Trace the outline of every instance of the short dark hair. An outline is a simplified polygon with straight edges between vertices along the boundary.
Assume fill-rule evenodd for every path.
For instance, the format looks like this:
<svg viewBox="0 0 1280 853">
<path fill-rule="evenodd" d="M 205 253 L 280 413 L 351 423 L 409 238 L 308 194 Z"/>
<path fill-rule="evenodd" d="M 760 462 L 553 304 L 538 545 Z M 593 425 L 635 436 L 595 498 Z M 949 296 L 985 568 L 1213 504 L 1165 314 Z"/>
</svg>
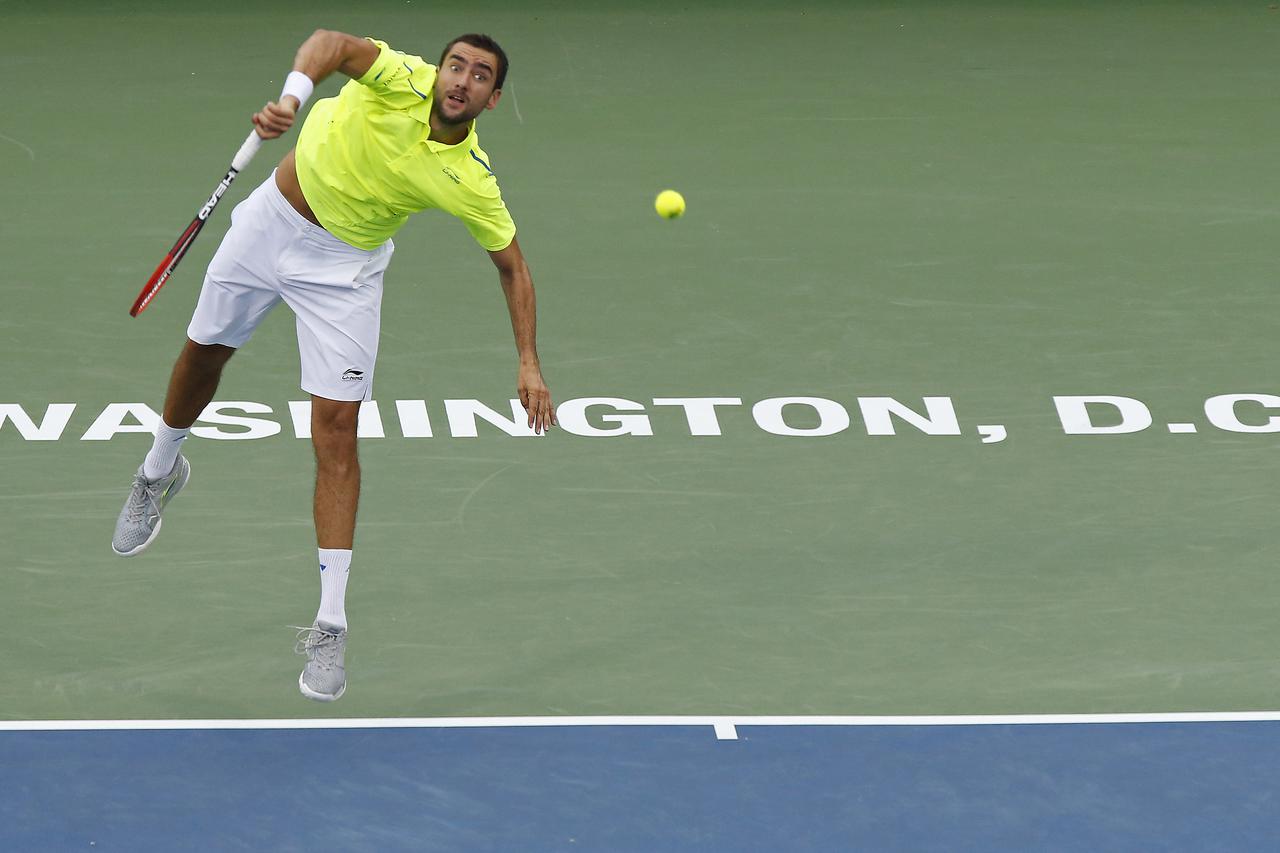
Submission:
<svg viewBox="0 0 1280 853">
<path fill-rule="evenodd" d="M 455 38 L 448 43 L 442 52 L 440 62 L 442 67 L 451 49 L 458 43 L 463 43 L 490 52 L 496 56 L 500 67 L 495 70 L 495 89 L 501 89 L 504 83 L 508 71 L 509 63 L 507 55 L 494 39 L 485 34 L 469 33 Z"/>
</svg>

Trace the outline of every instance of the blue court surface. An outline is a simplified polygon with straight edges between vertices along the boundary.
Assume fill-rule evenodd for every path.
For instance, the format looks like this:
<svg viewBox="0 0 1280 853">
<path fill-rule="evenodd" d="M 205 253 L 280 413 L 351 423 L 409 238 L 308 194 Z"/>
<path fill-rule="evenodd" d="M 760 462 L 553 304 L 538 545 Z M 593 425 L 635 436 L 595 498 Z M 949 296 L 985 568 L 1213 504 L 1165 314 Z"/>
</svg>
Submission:
<svg viewBox="0 0 1280 853">
<path fill-rule="evenodd" d="M 72 730 L 22 730 L 12 723 L 0 736 L 0 850 L 612 850 L 1273 850 L 1280 835 L 1280 722 L 1260 715 L 1238 715 L 1234 721 L 1020 723 L 820 724 L 664 719 L 560 725 L 553 721 L 300 721 L 235 721 L 96 724 L 161 728 L 94 729 L 92 722 L 67 724 Z"/>
</svg>

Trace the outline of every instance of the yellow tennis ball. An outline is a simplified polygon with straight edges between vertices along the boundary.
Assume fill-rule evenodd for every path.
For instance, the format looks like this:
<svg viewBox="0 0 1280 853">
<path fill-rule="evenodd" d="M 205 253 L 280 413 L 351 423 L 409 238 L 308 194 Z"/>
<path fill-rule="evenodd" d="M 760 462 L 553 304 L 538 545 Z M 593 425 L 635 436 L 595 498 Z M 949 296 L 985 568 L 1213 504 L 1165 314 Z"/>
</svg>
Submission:
<svg viewBox="0 0 1280 853">
<path fill-rule="evenodd" d="M 660 216 L 669 219 L 679 218 L 685 212 L 686 206 L 683 196 L 674 190 L 665 190 L 657 195 L 655 202 L 655 209 Z"/>
</svg>

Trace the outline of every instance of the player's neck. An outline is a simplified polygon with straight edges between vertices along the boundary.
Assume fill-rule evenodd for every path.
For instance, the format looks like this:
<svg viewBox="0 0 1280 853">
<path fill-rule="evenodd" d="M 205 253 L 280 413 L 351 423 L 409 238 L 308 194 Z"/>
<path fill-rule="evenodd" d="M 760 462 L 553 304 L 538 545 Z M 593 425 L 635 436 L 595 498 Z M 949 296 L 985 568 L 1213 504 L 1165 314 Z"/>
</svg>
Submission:
<svg viewBox="0 0 1280 853">
<path fill-rule="evenodd" d="M 449 145 L 455 145 L 466 139 L 470 132 L 472 123 L 470 120 L 461 124 L 448 123 L 433 112 L 429 118 L 430 133 L 429 140 Z"/>
</svg>

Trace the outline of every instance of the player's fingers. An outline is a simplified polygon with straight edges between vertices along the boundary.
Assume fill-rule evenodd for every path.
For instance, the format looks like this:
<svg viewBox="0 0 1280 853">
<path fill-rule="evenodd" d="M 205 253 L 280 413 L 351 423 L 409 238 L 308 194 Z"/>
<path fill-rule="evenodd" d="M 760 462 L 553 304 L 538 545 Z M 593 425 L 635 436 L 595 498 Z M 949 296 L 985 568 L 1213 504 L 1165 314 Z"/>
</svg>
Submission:
<svg viewBox="0 0 1280 853">
<path fill-rule="evenodd" d="M 542 433 L 542 420 L 538 397 L 536 393 L 528 393 L 528 401 L 526 405 L 526 410 L 528 414 L 528 422 L 531 429 L 536 433 Z"/>
<path fill-rule="evenodd" d="M 251 118 L 253 123 L 258 130 L 258 134 L 261 138 L 266 139 L 274 138 L 280 135 L 278 132 L 271 130 L 263 120 L 259 114 L 254 114 Z"/>
<path fill-rule="evenodd" d="M 281 132 L 287 131 L 292 125 L 294 117 L 292 112 L 281 108 L 276 104 L 268 102 L 258 114 L 269 128 Z"/>
<path fill-rule="evenodd" d="M 534 421 L 534 411 L 530 394 L 527 388 L 522 385 L 518 385 L 517 391 L 521 406 L 525 409 L 528 416 L 528 426 L 532 428 Z"/>
<path fill-rule="evenodd" d="M 259 135 L 265 139 L 275 138 L 281 135 L 282 131 L 276 127 L 261 113 L 257 113 L 252 118 L 253 124 L 260 130 Z"/>
<path fill-rule="evenodd" d="M 538 407 L 539 422 L 543 433 L 547 432 L 553 423 L 554 414 L 549 395 L 545 393 L 539 394 Z"/>
<path fill-rule="evenodd" d="M 291 104 L 282 104 L 268 101 L 264 106 L 263 112 L 275 117 L 292 120 L 295 114 L 295 110 L 293 109 Z"/>
</svg>

